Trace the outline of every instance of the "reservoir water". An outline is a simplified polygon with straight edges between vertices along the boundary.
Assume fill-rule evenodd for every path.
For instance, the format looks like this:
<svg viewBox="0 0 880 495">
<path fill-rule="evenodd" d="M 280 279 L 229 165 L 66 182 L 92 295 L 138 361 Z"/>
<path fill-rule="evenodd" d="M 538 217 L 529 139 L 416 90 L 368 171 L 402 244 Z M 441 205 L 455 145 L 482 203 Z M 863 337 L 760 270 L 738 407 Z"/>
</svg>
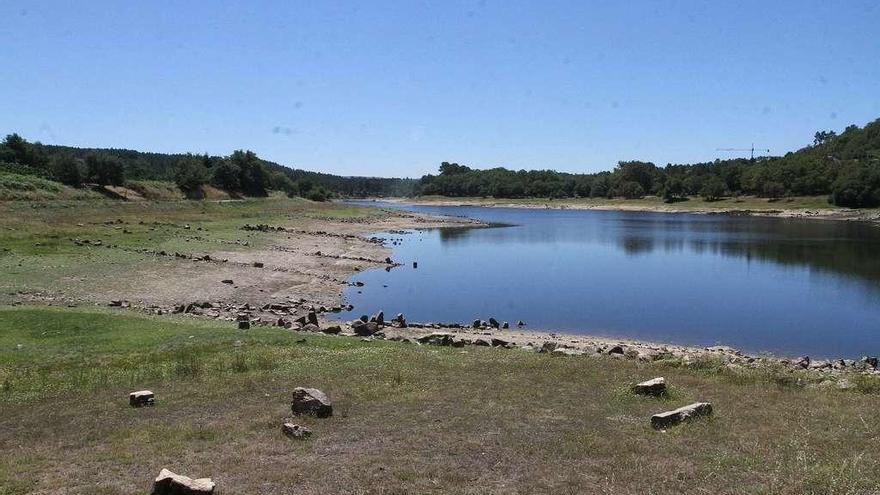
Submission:
<svg viewBox="0 0 880 495">
<path fill-rule="evenodd" d="M 388 271 L 380 268 L 359 273 L 352 278 L 365 286 L 348 288 L 345 299 L 356 307 L 346 318 L 383 310 L 390 316 L 402 311 L 410 321 L 467 322 L 477 318 L 527 322 L 528 328 L 696 345 L 728 345 L 752 352 L 769 352 L 785 356 L 855 357 L 880 353 L 880 227 L 865 223 L 714 215 L 578 210 L 425 206 L 366 202 L 370 204 L 424 213 L 471 217 L 508 226 L 493 228 L 427 230 L 377 234 L 393 248 L 392 259 L 404 265 Z"/>
</svg>

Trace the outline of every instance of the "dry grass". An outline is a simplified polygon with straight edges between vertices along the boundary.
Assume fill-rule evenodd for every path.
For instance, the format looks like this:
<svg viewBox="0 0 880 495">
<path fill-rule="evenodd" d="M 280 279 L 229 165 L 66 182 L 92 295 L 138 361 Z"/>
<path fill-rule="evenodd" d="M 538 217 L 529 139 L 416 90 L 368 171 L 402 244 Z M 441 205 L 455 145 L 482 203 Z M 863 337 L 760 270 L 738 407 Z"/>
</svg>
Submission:
<svg viewBox="0 0 880 495">
<path fill-rule="evenodd" d="M 482 348 L 456 349 L 299 334 L 267 327 L 241 332 L 226 324 L 182 318 L 155 318 L 120 312 L 21 307 L 0 309 L 0 489 L 0 493 L 147 493 L 151 478 L 163 467 L 193 475 L 214 477 L 223 493 L 700 493 L 869 494 L 880 485 L 880 453 L 876 448 L 880 426 L 877 395 L 798 388 L 756 375 L 745 379 L 712 372 L 597 358 L 557 358 L 520 351 Z M 296 443 L 280 435 L 280 424 L 289 413 L 289 393 L 298 385 L 318 386 L 334 398 L 336 415 L 328 420 L 302 419 L 315 432 L 311 440 Z M 709 400 L 715 405 L 716 417 L 660 433 L 648 427 L 650 414 L 696 400 Z M 634 397 L 625 389 L 629 383 L 663 374 L 674 387 L 668 399 Z M 149 387 L 158 395 L 156 407 L 138 410 L 127 407 L 128 391 Z"/>
</svg>

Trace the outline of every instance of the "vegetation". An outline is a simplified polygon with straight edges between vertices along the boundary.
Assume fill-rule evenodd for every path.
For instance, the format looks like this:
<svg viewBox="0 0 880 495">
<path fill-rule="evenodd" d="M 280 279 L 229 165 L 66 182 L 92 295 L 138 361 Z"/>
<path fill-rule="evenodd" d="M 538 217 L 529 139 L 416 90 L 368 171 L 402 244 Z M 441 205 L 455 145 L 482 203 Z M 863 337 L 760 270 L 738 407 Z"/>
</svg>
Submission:
<svg viewBox="0 0 880 495">
<path fill-rule="evenodd" d="M 502 168 L 478 170 L 454 163 L 442 162 L 438 175 L 427 175 L 422 178 L 417 189 L 417 194 L 462 197 L 529 198 L 615 198 L 636 199 L 648 195 L 659 196 L 672 203 L 690 196 L 701 196 L 708 201 L 716 201 L 725 196 L 750 195 L 776 199 L 786 196 L 805 196 L 828 195 L 828 201 L 837 206 L 860 207 L 880 206 L 880 118 L 862 128 L 850 125 L 839 135 L 832 131 L 817 132 L 812 145 L 780 157 L 723 160 L 687 165 L 669 164 L 661 168 L 650 162 L 621 161 L 613 171 L 590 174 L 569 174 L 549 170 L 513 171 Z"/>
<path fill-rule="evenodd" d="M 488 348 L 457 349 L 300 334 L 263 326 L 242 333 L 228 323 L 180 317 L 150 317 L 104 310 L 0 307 L 0 450 L 0 492 L 5 494 L 44 493 L 145 493 L 161 466 L 215 479 L 224 493 L 255 493 L 295 487 L 302 493 L 343 493 L 358 485 L 364 493 L 472 493 L 478 485 L 480 493 L 632 493 L 651 485 L 653 493 L 691 493 L 696 487 L 714 493 L 844 494 L 871 493 L 880 483 L 880 455 L 874 445 L 880 425 L 876 395 L 803 388 L 793 377 L 776 377 L 770 371 L 738 376 L 703 363 L 694 368 L 602 358 L 554 358 L 539 354 Z M 324 389 L 335 402 L 336 415 L 328 419 L 299 418 L 315 432 L 311 440 L 294 442 L 280 434 L 280 424 L 289 414 L 290 391 L 300 384 Z M 712 400 L 716 416 L 659 434 L 648 426 L 649 415 L 697 400 Z M 626 385 L 657 375 L 664 375 L 673 387 L 665 399 L 633 396 Z M 146 388 L 157 393 L 157 406 L 141 410 L 128 407 L 127 393 Z"/>
<path fill-rule="evenodd" d="M 9 134 L 0 145 L 0 172 L 37 177 L 73 187 L 81 187 L 85 184 L 104 186 L 128 186 L 131 181 L 173 182 L 187 197 L 198 198 L 206 196 L 204 187 L 210 184 L 235 196 L 264 197 L 271 190 L 283 191 L 289 196 L 299 196 L 318 201 L 323 201 L 333 196 L 401 196 L 412 194 L 416 180 L 361 177 L 345 177 L 294 169 L 261 159 L 252 151 L 238 150 L 225 157 L 203 155 L 151 153 L 120 149 L 90 149 L 32 143 L 16 134 Z"/>
</svg>

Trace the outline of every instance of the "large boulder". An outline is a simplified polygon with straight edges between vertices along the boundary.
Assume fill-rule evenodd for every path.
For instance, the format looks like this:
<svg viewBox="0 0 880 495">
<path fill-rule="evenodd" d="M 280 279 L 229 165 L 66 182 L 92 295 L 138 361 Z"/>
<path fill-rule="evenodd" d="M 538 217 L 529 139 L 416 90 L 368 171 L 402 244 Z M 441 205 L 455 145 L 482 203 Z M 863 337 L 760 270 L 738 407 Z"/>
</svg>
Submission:
<svg viewBox="0 0 880 495">
<path fill-rule="evenodd" d="M 154 392 L 147 390 L 133 392 L 129 394 L 129 400 L 130 406 L 134 407 L 138 407 L 151 406 L 155 403 Z"/>
<path fill-rule="evenodd" d="M 496 329 L 500 327 L 500 323 L 493 317 L 490 317 L 489 320 L 489 325 L 494 328 L 496 328 Z"/>
<path fill-rule="evenodd" d="M 317 313 L 316 315 L 315 311 L 310 311 L 307 315 L 307 322 L 313 325 L 317 326 L 319 325 L 318 320 Z"/>
<path fill-rule="evenodd" d="M 209 495 L 214 493 L 215 483 L 209 478 L 192 479 L 186 476 L 176 474 L 167 469 L 163 468 L 153 483 L 151 495 Z"/>
<path fill-rule="evenodd" d="M 332 416 L 332 404 L 329 398 L 320 390 L 312 388 L 297 387 L 293 392 L 293 398 L 291 408 L 293 413 L 297 415 L 310 415 L 322 418 Z"/>
<path fill-rule="evenodd" d="M 632 387 L 632 391 L 636 394 L 643 395 L 659 396 L 666 393 L 666 382 L 664 377 L 659 377 L 636 384 Z"/>
<path fill-rule="evenodd" d="M 651 417 L 651 424 L 654 429 L 664 429 L 695 418 L 712 415 L 713 410 L 711 404 L 706 402 L 698 402 L 673 410 L 656 414 Z"/>
<path fill-rule="evenodd" d="M 364 322 L 360 320 L 356 320 L 351 323 L 351 328 L 355 335 L 360 336 L 371 336 L 376 333 L 379 329 L 377 322 Z"/>
</svg>

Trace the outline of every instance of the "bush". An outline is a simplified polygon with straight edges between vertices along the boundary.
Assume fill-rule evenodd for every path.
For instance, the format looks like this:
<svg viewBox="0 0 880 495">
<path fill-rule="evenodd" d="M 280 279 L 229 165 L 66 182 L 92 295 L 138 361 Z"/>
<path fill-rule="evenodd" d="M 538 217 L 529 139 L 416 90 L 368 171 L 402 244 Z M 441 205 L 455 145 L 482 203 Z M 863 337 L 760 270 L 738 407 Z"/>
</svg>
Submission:
<svg viewBox="0 0 880 495">
<path fill-rule="evenodd" d="M 202 159 L 191 156 L 180 161 L 175 172 L 175 182 L 180 189 L 186 193 L 190 194 L 196 191 L 202 186 L 208 182 L 210 174 Z"/>
<path fill-rule="evenodd" d="M 54 178 L 61 183 L 71 186 L 77 187 L 81 185 L 83 180 L 82 174 L 79 165 L 75 159 L 69 156 L 62 156 L 52 160 L 52 173 Z"/>
</svg>

